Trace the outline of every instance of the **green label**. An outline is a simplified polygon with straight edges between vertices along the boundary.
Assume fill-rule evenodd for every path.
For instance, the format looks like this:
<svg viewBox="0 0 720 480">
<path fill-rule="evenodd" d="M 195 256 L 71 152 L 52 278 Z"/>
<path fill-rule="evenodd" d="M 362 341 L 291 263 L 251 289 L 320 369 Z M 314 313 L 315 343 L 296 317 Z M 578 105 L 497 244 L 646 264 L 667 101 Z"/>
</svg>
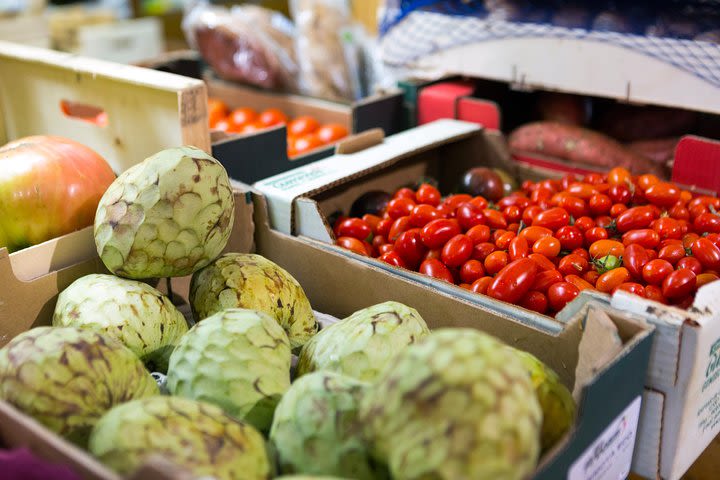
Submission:
<svg viewBox="0 0 720 480">
<path fill-rule="evenodd" d="M 705 381 L 702 390 L 705 391 L 720 375 L 720 339 L 717 339 L 710 348 L 708 365 L 706 369 Z"/>
</svg>

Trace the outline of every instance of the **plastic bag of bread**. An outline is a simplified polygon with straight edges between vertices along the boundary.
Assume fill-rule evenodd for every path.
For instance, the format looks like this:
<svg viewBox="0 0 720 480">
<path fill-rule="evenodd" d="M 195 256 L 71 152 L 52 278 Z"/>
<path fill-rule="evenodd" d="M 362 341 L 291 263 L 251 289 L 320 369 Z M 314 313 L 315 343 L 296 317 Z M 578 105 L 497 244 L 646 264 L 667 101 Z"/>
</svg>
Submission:
<svg viewBox="0 0 720 480">
<path fill-rule="evenodd" d="M 182 27 L 187 40 L 191 47 L 197 50 L 218 76 L 226 80 L 237 81 L 269 89 L 297 92 L 297 82 L 298 70 L 295 54 L 295 31 L 294 26 L 287 17 L 278 12 L 252 5 L 235 6 L 231 9 L 210 5 L 204 1 L 190 6 L 183 19 Z"/>
<path fill-rule="evenodd" d="M 300 67 L 301 91 L 307 95 L 337 101 L 351 101 L 360 98 L 359 62 L 361 54 L 356 33 L 357 26 L 352 24 L 350 8 L 346 0 L 291 0 L 290 10 L 297 29 L 296 52 Z"/>
</svg>

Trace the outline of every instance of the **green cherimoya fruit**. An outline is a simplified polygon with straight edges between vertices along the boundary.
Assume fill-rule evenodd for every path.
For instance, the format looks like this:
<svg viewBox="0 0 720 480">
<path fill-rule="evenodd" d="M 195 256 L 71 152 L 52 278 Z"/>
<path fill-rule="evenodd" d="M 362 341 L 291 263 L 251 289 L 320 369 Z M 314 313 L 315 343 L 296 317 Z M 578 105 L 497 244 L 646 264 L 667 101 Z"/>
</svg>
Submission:
<svg viewBox="0 0 720 480">
<path fill-rule="evenodd" d="M 218 407 L 202 402 L 175 397 L 157 396 L 129 402 L 114 408 L 101 418 L 93 430 L 89 443 L 89 451 L 110 468 L 121 474 L 129 474 L 136 470 L 152 455 L 158 455 L 186 470 L 194 476 L 207 476 L 221 480 L 241 479 L 246 480 L 263 480 L 271 478 L 271 465 L 262 435 L 252 427 L 226 414 Z"/>
<path fill-rule="evenodd" d="M 285 270 L 273 262 L 257 254 L 228 253 L 222 256 L 206 267 L 194 274 L 191 283 L 189 299 L 195 320 L 199 321 L 215 313 L 228 308 L 241 308 L 259 310 L 267 313 L 276 319 L 286 332 L 293 349 L 306 343 L 319 329 L 309 301 L 300 284 Z"/>
<path fill-rule="evenodd" d="M 69 327 L 38 327 L 18 335 L 0 350 L 0 397 L 37 420 L 48 428 L 81 446 L 85 446 L 89 433 L 98 419 L 113 406 L 135 399 L 159 394 L 157 384 L 134 353 L 117 340 L 93 329 Z"/>
<path fill-rule="evenodd" d="M 387 464 L 394 479 L 431 479 L 517 480 L 527 478 L 534 469 L 539 455 L 542 412 L 529 377 L 523 363 L 499 341 L 488 335 L 472 329 L 440 329 L 402 351 L 369 389 L 361 401 L 360 417 L 375 458 Z"/>
<path fill-rule="evenodd" d="M 67 326 L 86 327 L 101 330 L 123 342 L 131 350 L 147 365 L 150 370 L 166 372 L 169 357 L 178 340 L 188 331 L 187 321 L 170 300 L 154 288 L 145 283 L 103 274 L 89 274 L 77 280 L 59 294 L 53 317 L 53 326 Z"/>
<path fill-rule="evenodd" d="M 552 447 L 571 427 L 575 418 L 576 406 L 571 393 L 561 382 L 557 373 L 531 354 L 527 352 L 508 347 L 512 349 L 525 366 L 531 377 L 543 414 L 543 419 L 541 433 L 541 444 L 543 452 Z"/>
<path fill-rule="evenodd" d="M 96 213 L 94 229 L 97 250 L 106 267 L 116 275 L 136 279 L 185 276 L 191 274 L 214 260 L 226 246 L 234 222 L 234 198 L 227 172 L 217 160 L 199 149 L 187 146 L 163 150 L 121 173 L 101 198 Z"/>
<path fill-rule="evenodd" d="M 218 405 L 230 414 L 251 424 L 262 431 L 267 431 L 270 427 L 274 410 L 280 398 L 290 386 L 291 351 L 288 339 L 284 331 L 273 318 L 262 312 L 244 309 L 229 309 L 213 315 L 192 327 L 180 341 L 171 356 L 167 378 L 167 389 L 174 395 L 205 401 Z"/>
<path fill-rule="evenodd" d="M 372 381 L 400 350 L 427 335 L 429 330 L 425 322 L 416 310 L 398 302 L 388 301 L 358 311 L 346 318 L 323 329 L 302 348 L 299 358 L 297 372 L 298 376 L 312 371 L 321 370 L 333 371 L 366 381 Z"/>
<path fill-rule="evenodd" d="M 355 379 L 331 372 L 314 372 L 296 380 L 282 398 L 277 407 L 270 432 L 270 439 L 277 451 L 281 471 L 285 473 L 320 474 L 343 476 L 359 480 L 381 478 L 383 473 L 374 466 L 364 441 L 357 416 L 360 399 L 367 385 Z"/>
</svg>

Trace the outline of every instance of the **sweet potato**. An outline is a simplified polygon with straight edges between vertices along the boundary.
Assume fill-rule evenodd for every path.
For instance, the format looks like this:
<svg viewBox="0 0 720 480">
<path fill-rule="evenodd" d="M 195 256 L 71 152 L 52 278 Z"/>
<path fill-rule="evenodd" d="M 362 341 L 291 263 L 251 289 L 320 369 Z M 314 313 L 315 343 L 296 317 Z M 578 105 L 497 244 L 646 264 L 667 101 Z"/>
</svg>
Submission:
<svg viewBox="0 0 720 480">
<path fill-rule="evenodd" d="M 662 168 L 646 157 L 631 150 L 609 137 L 594 131 L 580 127 L 553 122 L 536 122 L 521 126 L 512 132 L 509 137 L 509 146 L 512 153 L 538 154 L 557 158 L 573 163 L 579 163 L 598 167 L 611 168 L 617 166 L 625 167 L 635 174 L 652 173 L 664 176 Z"/>
</svg>

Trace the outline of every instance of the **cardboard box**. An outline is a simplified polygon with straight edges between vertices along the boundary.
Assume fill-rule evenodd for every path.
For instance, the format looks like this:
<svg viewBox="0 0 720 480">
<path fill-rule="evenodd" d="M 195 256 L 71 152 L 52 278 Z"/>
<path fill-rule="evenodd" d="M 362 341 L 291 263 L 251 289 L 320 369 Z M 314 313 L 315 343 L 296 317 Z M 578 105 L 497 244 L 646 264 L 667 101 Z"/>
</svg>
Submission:
<svg viewBox="0 0 720 480">
<path fill-rule="evenodd" d="M 363 193 L 375 189 L 391 192 L 417 178 L 428 175 L 439 180 L 441 191 L 449 191 L 467 168 L 481 164 L 504 168 L 512 172 L 524 174 L 510 158 L 500 133 L 483 130 L 474 124 L 452 120 L 440 120 L 387 138 L 382 143 L 350 155 L 340 155 L 258 182 L 255 186 L 268 197 L 272 227 L 285 233 L 313 239 L 329 251 L 335 251 L 382 269 L 405 276 L 411 280 L 547 331 L 559 331 L 562 327 L 560 322 L 569 317 L 583 300 L 574 301 L 555 319 L 469 291 L 415 272 L 394 267 L 378 260 L 357 255 L 333 245 L 334 238 L 328 217 L 338 211 L 347 214 L 353 201 Z M 720 354 L 720 306 L 713 303 L 713 298 L 720 298 L 720 281 L 699 290 L 693 311 L 684 311 L 643 300 L 621 292 L 610 298 L 602 294 L 597 295 L 597 300 L 641 315 L 658 327 L 647 379 L 639 447 L 634 463 L 635 471 L 650 478 L 677 479 L 720 431 L 720 410 L 711 408 L 720 401 L 720 382 L 713 376 L 706 377 L 706 369 L 715 365 L 714 358 Z"/>
<path fill-rule="evenodd" d="M 530 351 L 556 370 L 565 384 L 577 389 L 579 402 L 577 422 L 570 433 L 544 458 L 533 478 L 547 480 L 584 478 L 587 468 L 603 462 L 607 468 L 606 474 L 593 477 L 601 480 L 623 478 L 629 470 L 641 400 L 642 385 L 649 358 L 653 328 L 637 317 L 588 302 L 560 332 L 544 332 L 445 293 L 433 291 L 418 283 L 353 260 L 339 252 L 327 252 L 307 240 L 295 238 L 270 229 L 263 196 L 238 190 L 236 194 L 236 214 L 234 231 L 226 251 L 256 251 L 288 270 L 302 285 L 314 309 L 341 318 L 359 309 L 388 300 L 400 301 L 417 309 L 431 328 L 452 327 L 468 327 L 483 330 L 518 348 Z M 0 294 L 0 346 L 13 336 L 33 326 L 49 324 L 57 295 L 74 280 L 88 273 L 106 271 L 97 257 L 25 282 L 15 278 L 6 250 L 0 250 L 0 278 L 5 286 Z M 69 445 L 9 405 L 0 402 L 0 442 L 7 447 L 28 446 L 37 454 L 47 459 L 71 464 L 89 479 L 117 480 L 117 476 L 110 473 L 85 453 Z M 90 246 L 77 244 L 77 239 L 64 237 L 43 245 L 45 256 L 52 256 L 52 251 L 65 249 L 68 242 L 87 250 Z M 188 277 L 173 279 L 173 291 L 178 297 L 187 298 Z M 174 473 L 154 462 L 155 475 L 135 478 L 175 479 Z M 622 345 L 612 349 L 599 348 L 616 335 L 620 336 Z M 607 319 L 617 332 L 598 328 Z"/>
<path fill-rule="evenodd" d="M 203 81 L 161 72 L 0 41 L 0 145 L 22 137 L 41 134 L 64 136 L 88 146 L 104 157 L 118 174 L 162 149 L 180 145 L 193 145 L 207 152 L 211 151 L 209 130 L 207 126 L 207 92 Z M 36 271 L 35 247 L 9 255 L 21 279 L 29 279 L 40 273 Z M 71 248 L 43 260 L 58 269 L 90 256 Z M 105 115 L 106 125 L 95 122 L 98 115 Z M 89 117 L 86 112 L 94 112 L 97 117 Z"/>
</svg>

